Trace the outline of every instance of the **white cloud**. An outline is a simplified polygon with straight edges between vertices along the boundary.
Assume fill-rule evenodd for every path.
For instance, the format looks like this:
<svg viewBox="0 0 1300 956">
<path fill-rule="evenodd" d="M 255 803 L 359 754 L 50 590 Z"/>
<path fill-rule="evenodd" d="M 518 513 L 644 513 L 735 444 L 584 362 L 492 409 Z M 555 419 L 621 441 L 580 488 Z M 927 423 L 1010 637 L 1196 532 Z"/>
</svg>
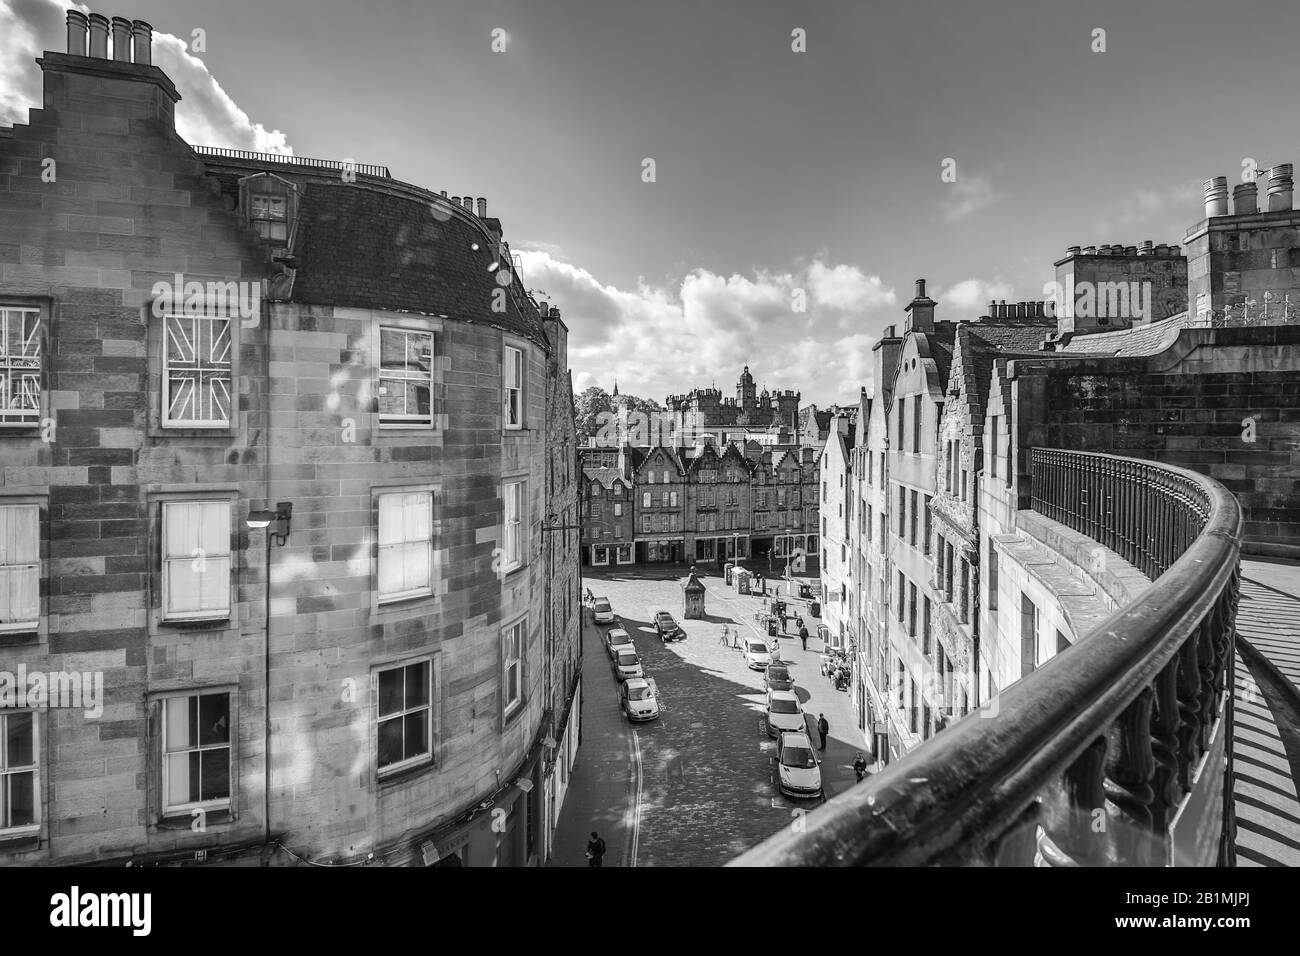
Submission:
<svg viewBox="0 0 1300 956">
<path fill-rule="evenodd" d="M 583 268 L 558 260 L 540 249 L 521 252 L 523 278 L 528 286 L 547 290 L 551 302 L 560 307 L 570 331 L 570 358 L 577 390 L 595 384 L 609 389 L 616 377 L 622 391 L 662 400 L 667 393 L 715 384 L 729 398 L 742 368 L 749 364 L 760 388 L 800 390 L 805 403 L 855 402 L 861 386 L 869 384 L 873 336 L 858 332 L 845 335 L 842 319 L 851 314 L 858 325 L 896 302 L 895 292 L 853 266 L 829 266 L 818 258 L 800 271 L 776 273 L 759 270 L 751 276 L 721 275 L 699 268 L 686 275 L 676 289 L 653 285 L 641 279 L 631 291 L 602 283 Z M 807 292 L 807 312 L 792 310 L 796 289 Z"/>
<path fill-rule="evenodd" d="M 1140 188 L 1106 209 L 1096 223 L 1098 242 L 1110 243 L 1122 240 L 1124 245 L 1136 245 L 1139 240 L 1121 236 L 1117 239 L 1106 238 L 1112 233 L 1123 230 L 1130 231 L 1141 225 L 1166 235 L 1164 239 L 1147 236 L 1157 243 L 1171 241 L 1167 236 L 1177 234 L 1177 225 L 1197 218 L 1202 212 L 1202 191 L 1196 183 L 1187 182 L 1163 190 Z"/>
<path fill-rule="evenodd" d="M 978 278 L 969 278 L 959 282 L 940 294 L 937 301 L 948 308 L 961 311 L 978 311 L 981 315 L 989 302 L 995 300 L 1015 301 L 1013 285 L 1000 279 L 989 282 Z"/>
<path fill-rule="evenodd" d="M 959 169 L 957 182 L 944 185 L 945 192 L 941 203 L 945 221 L 956 222 L 992 204 L 1000 198 L 993 188 L 991 178 L 986 175 L 970 175 L 962 174 Z"/>
<path fill-rule="evenodd" d="M 203 61 L 191 53 L 183 40 L 166 33 L 154 32 L 152 61 L 171 78 L 183 96 L 176 109 L 177 133 L 193 145 L 218 146 L 273 153 L 293 153 L 284 133 L 251 121 L 214 78 Z M 87 6 L 62 0 L 0 0 L 0 124 L 26 123 L 28 110 L 41 105 L 41 73 L 33 61 L 47 49 L 62 52 L 65 48 L 65 14 L 72 7 L 90 13 Z"/>
</svg>

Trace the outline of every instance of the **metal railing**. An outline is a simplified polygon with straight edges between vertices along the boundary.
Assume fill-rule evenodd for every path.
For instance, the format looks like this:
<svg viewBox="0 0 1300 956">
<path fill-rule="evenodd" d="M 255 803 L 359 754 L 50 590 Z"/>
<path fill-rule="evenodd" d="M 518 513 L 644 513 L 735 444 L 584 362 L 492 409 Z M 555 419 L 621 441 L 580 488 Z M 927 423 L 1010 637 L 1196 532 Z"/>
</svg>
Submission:
<svg viewBox="0 0 1300 956">
<path fill-rule="evenodd" d="M 344 161 L 315 159 L 293 155 L 256 152 L 231 148 L 200 146 L 191 146 L 198 155 L 268 163 L 276 163 L 352 172 L 387 179 L 392 177 L 387 166 L 357 163 L 348 163 Z"/>
<path fill-rule="evenodd" d="M 1242 518 L 1238 502 L 1214 480 L 1173 466 L 1088 453 L 1034 449 L 1029 462 L 1034 509 L 1113 548 L 1156 580 L 1084 638 L 915 750 L 733 861 L 731 865 L 1031 865 L 1163 865 L 1174 857 L 1168 828 L 1185 796 L 1231 685 L 1233 629 L 1237 605 Z M 1224 814 L 1219 859 L 1231 859 L 1232 809 L 1220 792 L 1213 810 Z"/>
</svg>

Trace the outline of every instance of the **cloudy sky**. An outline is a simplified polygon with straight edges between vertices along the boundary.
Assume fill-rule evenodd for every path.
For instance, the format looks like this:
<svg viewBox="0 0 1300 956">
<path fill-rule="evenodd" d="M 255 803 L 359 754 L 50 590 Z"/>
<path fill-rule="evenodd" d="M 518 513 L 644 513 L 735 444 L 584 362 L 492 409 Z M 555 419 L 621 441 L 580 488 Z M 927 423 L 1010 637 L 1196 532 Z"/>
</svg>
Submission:
<svg viewBox="0 0 1300 956">
<path fill-rule="evenodd" d="M 181 89 L 179 132 L 192 142 L 384 164 L 399 178 L 456 195 L 485 196 L 523 262 L 526 285 L 562 307 L 571 329 L 571 360 L 578 388 L 594 383 L 655 397 L 711 383 L 730 391 L 746 362 L 764 387 L 797 389 L 817 404 L 851 400 L 870 378 L 871 346 L 911 297 L 915 278 L 925 276 L 945 318 L 975 318 L 988 298 L 1040 298 L 1054 261 L 1070 244 L 1179 242 L 1200 213 L 1200 182 L 1216 174 L 1239 180 L 1243 162 L 1296 162 L 1300 5 L 1288 0 L 1226 4 L 1196 0 L 1071 4 L 1024 0 L 923 2 L 732 0 L 368 0 L 123 0 L 123 7 L 96 12 L 146 19 L 164 34 L 154 56 Z M 63 49 L 63 1 L 0 0 L 0 122 L 18 122 L 39 99 L 39 71 L 31 61 L 43 49 Z M 941 178 L 947 160 L 957 181 Z"/>
</svg>

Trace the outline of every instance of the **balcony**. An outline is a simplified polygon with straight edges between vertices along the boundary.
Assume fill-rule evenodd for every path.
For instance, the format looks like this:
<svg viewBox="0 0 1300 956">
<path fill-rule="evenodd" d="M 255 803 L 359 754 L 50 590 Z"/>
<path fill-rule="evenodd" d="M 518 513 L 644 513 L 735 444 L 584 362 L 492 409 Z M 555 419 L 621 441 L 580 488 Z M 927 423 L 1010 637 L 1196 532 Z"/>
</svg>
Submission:
<svg viewBox="0 0 1300 956">
<path fill-rule="evenodd" d="M 1169 833 L 1176 814 L 1193 788 L 1208 833 L 1209 862 L 1230 863 L 1234 821 L 1215 762 L 1232 730 L 1224 692 L 1231 689 L 1242 520 L 1239 504 L 1220 484 L 1202 475 L 1153 462 L 1049 449 L 1031 450 L 1027 496 L 1032 509 L 1110 547 L 1152 579 L 1145 591 L 1107 618 L 1086 637 L 900 760 L 805 818 L 802 834 L 787 828 L 730 864 L 784 866 L 900 865 L 1161 865 L 1188 862 L 1186 818 Z M 1211 770 L 1195 779 L 1204 756 Z M 1209 731 L 1226 716 L 1212 741 Z"/>
</svg>

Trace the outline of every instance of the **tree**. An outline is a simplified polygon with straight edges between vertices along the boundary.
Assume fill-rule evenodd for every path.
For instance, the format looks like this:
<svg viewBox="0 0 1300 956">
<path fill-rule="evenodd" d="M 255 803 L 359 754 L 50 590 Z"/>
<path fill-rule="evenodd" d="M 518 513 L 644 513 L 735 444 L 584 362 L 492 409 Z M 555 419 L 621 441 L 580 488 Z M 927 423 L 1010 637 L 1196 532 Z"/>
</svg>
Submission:
<svg viewBox="0 0 1300 956">
<path fill-rule="evenodd" d="M 576 414 L 576 431 L 578 442 L 584 444 L 597 433 L 600 423 L 597 417 L 602 413 L 608 413 L 613 411 L 612 401 L 608 393 L 598 386 L 590 386 L 581 392 L 575 400 Z"/>
</svg>

